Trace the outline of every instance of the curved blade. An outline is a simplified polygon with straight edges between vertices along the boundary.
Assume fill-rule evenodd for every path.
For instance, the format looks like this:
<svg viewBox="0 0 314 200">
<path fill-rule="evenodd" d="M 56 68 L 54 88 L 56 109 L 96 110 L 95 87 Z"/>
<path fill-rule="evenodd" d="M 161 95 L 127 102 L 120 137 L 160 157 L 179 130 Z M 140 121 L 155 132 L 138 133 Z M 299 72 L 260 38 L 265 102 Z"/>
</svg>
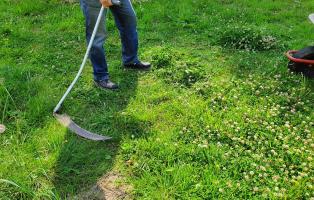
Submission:
<svg viewBox="0 0 314 200">
<path fill-rule="evenodd" d="M 88 131 L 80 127 L 74 122 L 71 119 L 68 115 L 64 114 L 60 114 L 54 113 L 54 115 L 59 122 L 64 126 L 70 129 L 71 131 L 84 138 L 96 141 L 103 141 L 113 139 L 110 137 L 106 136 L 102 136 Z"/>
<path fill-rule="evenodd" d="M 314 22 L 314 13 L 309 15 L 309 18 L 313 24 Z"/>
</svg>

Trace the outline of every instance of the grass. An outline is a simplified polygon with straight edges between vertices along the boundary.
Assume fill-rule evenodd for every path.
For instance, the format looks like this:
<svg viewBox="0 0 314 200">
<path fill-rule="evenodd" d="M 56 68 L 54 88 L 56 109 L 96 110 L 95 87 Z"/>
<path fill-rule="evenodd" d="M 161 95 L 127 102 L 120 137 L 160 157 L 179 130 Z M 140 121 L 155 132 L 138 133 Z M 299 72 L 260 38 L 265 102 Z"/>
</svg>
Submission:
<svg viewBox="0 0 314 200">
<path fill-rule="evenodd" d="M 91 80 L 91 66 L 86 68 L 80 81 L 65 103 L 64 108 L 79 124 L 90 130 L 112 136 L 114 141 L 104 143 L 87 141 L 74 135 L 61 126 L 52 116 L 51 112 L 76 73 L 85 50 L 83 19 L 78 3 L 70 4 L 57 1 L 4 0 L 0 2 L 0 104 L 1 122 L 6 125 L 7 131 L 0 135 L 0 199 L 62 199 L 71 198 L 94 185 L 101 176 L 112 170 L 118 171 L 128 179 L 126 184 L 133 185 L 132 196 L 136 199 L 314 199 L 313 178 L 313 81 L 287 71 L 287 60 L 282 53 L 288 49 L 298 49 L 314 43 L 313 27 L 306 17 L 314 8 L 312 1 L 231 0 L 134 1 L 134 7 L 137 12 L 141 51 L 140 55 L 143 60 L 151 60 L 154 66 L 151 72 L 145 73 L 123 70 L 120 66 L 120 49 L 119 38 L 112 19 L 109 14 L 108 30 L 109 36 L 106 46 L 112 79 L 120 84 L 121 88 L 118 92 L 102 91 L 94 87 Z"/>
</svg>

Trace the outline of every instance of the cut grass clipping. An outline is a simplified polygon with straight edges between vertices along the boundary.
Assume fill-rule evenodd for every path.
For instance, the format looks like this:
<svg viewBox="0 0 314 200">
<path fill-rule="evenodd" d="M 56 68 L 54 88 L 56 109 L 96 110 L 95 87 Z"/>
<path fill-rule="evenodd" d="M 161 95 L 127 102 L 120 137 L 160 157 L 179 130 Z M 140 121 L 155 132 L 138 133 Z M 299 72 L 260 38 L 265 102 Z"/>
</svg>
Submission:
<svg viewBox="0 0 314 200">
<path fill-rule="evenodd" d="M 189 57 L 187 53 L 178 52 L 173 49 L 168 47 L 169 48 L 157 48 L 153 50 L 156 50 L 151 52 L 152 56 L 152 63 L 155 68 L 156 74 L 167 83 L 173 84 L 175 86 L 186 87 L 190 87 L 197 82 L 203 80 L 205 76 L 204 67 L 200 64 L 200 60 L 197 58 L 193 58 Z"/>
</svg>

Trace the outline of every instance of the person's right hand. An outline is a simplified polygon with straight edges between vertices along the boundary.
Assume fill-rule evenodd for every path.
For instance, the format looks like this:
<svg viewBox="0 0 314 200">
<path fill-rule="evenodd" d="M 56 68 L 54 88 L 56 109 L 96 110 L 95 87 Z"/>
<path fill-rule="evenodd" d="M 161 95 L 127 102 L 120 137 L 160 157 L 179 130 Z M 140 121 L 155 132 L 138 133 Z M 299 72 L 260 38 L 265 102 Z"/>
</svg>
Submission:
<svg viewBox="0 0 314 200">
<path fill-rule="evenodd" d="M 112 0 L 100 0 L 100 3 L 106 8 L 107 8 L 113 5 L 111 1 Z"/>
</svg>

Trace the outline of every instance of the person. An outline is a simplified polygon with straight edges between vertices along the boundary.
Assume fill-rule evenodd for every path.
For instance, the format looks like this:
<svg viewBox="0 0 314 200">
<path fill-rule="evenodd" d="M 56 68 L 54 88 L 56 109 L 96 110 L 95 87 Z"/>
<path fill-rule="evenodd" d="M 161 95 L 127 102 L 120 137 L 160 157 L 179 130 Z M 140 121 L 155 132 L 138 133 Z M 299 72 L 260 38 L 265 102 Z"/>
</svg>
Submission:
<svg viewBox="0 0 314 200">
<path fill-rule="evenodd" d="M 152 64 L 145 62 L 141 62 L 138 57 L 138 43 L 137 22 L 136 15 L 130 0 L 120 0 L 121 5 L 113 5 L 111 0 L 80 0 L 80 5 L 85 18 L 86 34 L 86 39 L 88 43 L 91 38 L 93 30 L 97 20 L 101 6 L 106 8 L 103 15 L 100 26 L 93 42 L 90 54 L 90 58 L 93 68 L 94 81 L 97 86 L 104 89 L 109 89 L 113 90 L 118 88 L 118 85 L 110 81 L 107 62 L 105 57 L 104 44 L 106 35 L 105 28 L 106 13 L 108 9 L 112 12 L 116 26 L 119 30 L 122 46 L 122 59 L 123 65 L 126 69 L 149 70 Z"/>
</svg>

